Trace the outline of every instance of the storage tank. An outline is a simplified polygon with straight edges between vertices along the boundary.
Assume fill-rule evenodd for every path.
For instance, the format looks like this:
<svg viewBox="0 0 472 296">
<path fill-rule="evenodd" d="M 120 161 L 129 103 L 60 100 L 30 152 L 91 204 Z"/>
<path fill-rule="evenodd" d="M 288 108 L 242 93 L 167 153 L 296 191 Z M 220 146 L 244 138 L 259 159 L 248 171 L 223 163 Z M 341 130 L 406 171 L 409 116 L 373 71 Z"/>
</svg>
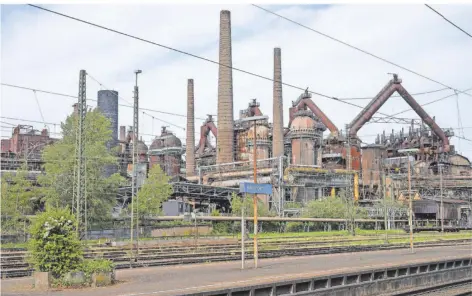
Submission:
<svg viewBox="0 0 472 296">
<path fill-rule="evenodd" d="M 183 152 L 184 150 L 182 146 L 181 140 L 177 137 L 171 132 L 166 129 L 166 127 L 162 127 L 161 135 L 155 138 L 151 145 L 149 150 L 150 164 L 151 169 L 156 164 L 160 165 L 162 169 L 167 175 L 172 177 L 180 174 L 181 161 Z"/>
<path fill-rule="evenodd" d="M 321 148 L 323 132 L 327 129 L 313 114 L 313 113 L 307 110 L 301 110 L 294 113 L 294 120 L 292 121 L 288 135 L 291 141 L 291 163 L 295 165 L 320 165 L 319 160 L 318 153 Z"/>
<path fill-rule="evenodd" d="M 99 90 L 97 96 L 97 107 L 104 116 L 110 120 L 110 127 L 111 131 L 112 139 L 106 143 L 107 148 L 110 150 L 118 145 L 118 92 L 111 90 Z M 104 173 L 107 178 L 113 174 L 118 172 L 118 165 L 109 165 L 104 167 Z"/>
</svg>

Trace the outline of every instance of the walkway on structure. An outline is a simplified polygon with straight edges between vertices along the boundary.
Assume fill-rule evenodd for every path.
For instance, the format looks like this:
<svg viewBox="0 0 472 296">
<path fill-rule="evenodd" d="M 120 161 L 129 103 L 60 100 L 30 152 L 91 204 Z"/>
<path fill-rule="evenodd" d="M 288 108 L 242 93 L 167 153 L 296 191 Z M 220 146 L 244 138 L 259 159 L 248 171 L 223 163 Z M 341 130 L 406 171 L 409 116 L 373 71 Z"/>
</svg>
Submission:
<svg viewBox="0 0 472 296">
<path fill-rule="evenodd" d="M 240 262 L 231 262 L 187 265 L 164 267 L 142 268 L 130 270 L 117 270 L 117 280 L 122 282 L 112 287 L 78 290 L 70 290 L 50 292 L 36 292 L 27 287 L 32 285 L 32 278 L 2 280 L 2 295 L 69 295 L 73 296 L 84 295 L 90 296 L 107 295 L 137 296 L 152 295 L 178 295 L 203 291 L 267 283 L 304 277 L 322 276 L 331 274 L 378 268 L 385 268 L 393 266 L 472 256 L 471 250 L 472 244 L 454 246 L 422 248 L 415 249 L 413 254 L 407 249 L 394 250 L 309 256 L 303 257 L 290 257 L 260 260 L 258 269 L 251 268 L 253 264 L 252 260 L 247 260 L 247 270 L 240 270 Z"/>
</svg>

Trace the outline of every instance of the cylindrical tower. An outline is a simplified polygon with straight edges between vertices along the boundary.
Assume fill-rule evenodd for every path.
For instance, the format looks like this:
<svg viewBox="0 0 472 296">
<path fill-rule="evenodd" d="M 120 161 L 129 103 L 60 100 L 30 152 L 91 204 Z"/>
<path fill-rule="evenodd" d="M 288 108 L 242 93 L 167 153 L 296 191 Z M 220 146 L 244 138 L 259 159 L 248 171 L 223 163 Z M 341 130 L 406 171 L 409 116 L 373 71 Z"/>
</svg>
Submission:
<svg viewBox="0 0 472 296">
<path fill-rule="evenodd" d="M 321 147 L 322 143 L 322 136 L 323 132 L 326 128 L 310 111 L 304 110 L 300 110 L 294 114 L 294 119 L 291 124 L 290 131 L 288 136 L 291 140 L 292 149 L 291 150 L 292 159 L 291 163 L 295 165 L 322 165 L 319 162 L 318 151 Z"/>
<path fill-rule="evenodd" d="M 274 71 L 273 94 L 273 119 L 272 156 L 275 157 L 283 156 L 284 152 L 284 146 L 283 135 L 284 131 L 283 122 L 283 110 L 282 87 L 282 82 L 281 59 L 281 48 L 274 48 Z"/>
<path fill-rule="evenodd" d="M 110 90 L 99 90 L 97 96 L 97 107 L 104 116 L 110 120 L 110 127 L 111 131 L 112 139 L 105 144 L 109 150 L 117 146 L 118 142 L 118 92 Z M 104 167 L 105 176 L 109 177 L 113 174 L 118 172 L 118 165 L 109 165 Z"/>
<path fill-rule="evenodd" d="M 186 176 L 195 176 L 195 134 L 194 111 L 194 83 L 193 79 L 188 79 L 187 88 L 187 113 L 186 148 Z"/>
<path fill-rule="evenodd" d="M 104 115 L 104 116 L 110 120 L 110 128 L 112 132 L 112 141 L 106 144 L 109 149 L 115 146 L 118 140 L 118 92 L 110 90 L 99 90 L 97 98 L 97 107 Z"/>
<path fill-rule="evenodd" d="M 218 124 L 217 151 L 217 164 L 233 162 L 234 154 L 234 143 L 233 126 L 234 122 L 233 115 L 233 99 L 232 66 L 231 30 L 231 24 L 230 11 L 224 10 L 220 12 L 220 29 L 219 52 L 219 65 L 218 88 L 218 102 L 217 106 Z"/>
<path fill-rule="evenodd" d="M 270 145 L 271 143 L 269 139 L 269 130 L 267 122 L 256 122 L 256 157 L 259 161 L 259 159 L 265 159 L 269 158 Z M 254 147 L 253 149 L 254 141 L 254 122 L 247 131 L 247 143 L 246 141 L 247 149 L 247 153 L 249 157 L 249 161 L 253 160 Z"/>
<path fill-rule="evenodd" d="M 154 140 L 151 145 L 149 151 L 150 161 L 150 165 L 151 169 L 156 164 L 160 165 L 162 169 L 167 175 L 172 177 L 180 174 L 181 159 L 183 151 L 181 140 L 178 138 L 164 127 L 162 127 L 161 135 Z"/>
</svg>

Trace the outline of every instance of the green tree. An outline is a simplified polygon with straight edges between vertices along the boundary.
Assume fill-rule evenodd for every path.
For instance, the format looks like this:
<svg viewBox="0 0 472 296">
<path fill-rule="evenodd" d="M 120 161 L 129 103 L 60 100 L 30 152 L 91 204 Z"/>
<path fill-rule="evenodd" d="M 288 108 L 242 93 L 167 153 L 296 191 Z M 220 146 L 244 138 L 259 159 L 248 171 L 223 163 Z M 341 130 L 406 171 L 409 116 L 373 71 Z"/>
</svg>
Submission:
<svg viewBox="0 0 472 296">
<path fill-rule="evenodd" d="M 340 197 L 328 197 L 324 199 L 313 200 L 308 202 L 303 212 L 303 216 L 309 218 L 346 218 L 346 205 Z"/>
<path fill-rule="evenodd" d="M 338 196 L 334 197 L 328 197 L 324 199 L 314 200 L 308 203 L 303 215 L 304 217 L 315 218 L 332 218 L 345 219 L 348 224 L 351 234 L 355 235 L 355 219 L 367 218 L 367 211 L 363 208 L 358 205 L 354 200 L 346 195 L 345 191 L 341 191 Z"/>
<path fill-rule="evenodd" d="M 2 176 L 1 181 L 1 209 L 2 233 L 26 233 L 26 216 L 33 214 L 34 205 L 39 193 L 32 180 L 28 180 L 28 172 L 25 165 L 14 173 L 8 173 Z"/>
<path fill-rule="evenodd" d="M 46 211 L 37 216 L 30 229 L 31 238 L 28 245 L 31 257 L 29 259 L 34 266 L 36 270 L 44 272 L 52 272 L 54 277 L 58 278 L 68 272 L 80 268 L 83 258 L 83 250 L 75 231 L 75 217 L 67 207 L 62 209 L 52 208 L 48 207 Z"/>
<path fill-rule="evenodd" d="M 244 216 L 253 216 L 254 212 L 254 201 L 252 195 L 248 195 L 244 198 L 240 197 L 233 193 L 232 195 L 231 202 L 232 216 L 241 216 L 243 206 L 244 208 Z M 260 200 L 258 202 L 258 211 L 257 209 L 258 216 L 264 217 L 273 216 L 273 213 L 269 211 L 268 207 Z"/>
<path fill-rule="evenodd" d="M 139 216 L 152 216 L 161 214 L 161 204 L 165 201 L 171 196 L 173 192 L 173 188 L 169 183 L 170 177 L 165 174 L 159 165 L 154 165 L 150 170 L 147 178 L 137 194 L 135 202 L 135 206 L 138 205 Z"/>
<path fill-rule="evenodd" d="M 86 164 L 86 179 L 85 192 L 87 200 L 87 213 L 89 218 L 94 221 L 105 220 L 110 217 L 112 208 L 115 204 L 116 193 L 119 185 L 124 180 L 118 173 L 107 178 L 103 173 L 103 167 L 111 165 L 117 165 L 117 159 L 113 151 L 109 151 L 106 147 L 106 142 L 111 139 L 110 121 L 96 109 L 88 112 L 84 123 L 85 127 L 84 160 Z M 42 158 L 45 163 L 45 174 L 39 177 L 38 181 L 42 185 L 45 198 L 46 205 L 63 208 L 67 206 L 72 207 L 72 201 L 75 188 L 76 161 L 75 161 L 77 126 L 77 115 L 73 114 L 68 117 L 65 122 L 61 124 L 63 136 L 61 140 L 52 145 L 46 147 L 43 152 Z"/>
</svg>

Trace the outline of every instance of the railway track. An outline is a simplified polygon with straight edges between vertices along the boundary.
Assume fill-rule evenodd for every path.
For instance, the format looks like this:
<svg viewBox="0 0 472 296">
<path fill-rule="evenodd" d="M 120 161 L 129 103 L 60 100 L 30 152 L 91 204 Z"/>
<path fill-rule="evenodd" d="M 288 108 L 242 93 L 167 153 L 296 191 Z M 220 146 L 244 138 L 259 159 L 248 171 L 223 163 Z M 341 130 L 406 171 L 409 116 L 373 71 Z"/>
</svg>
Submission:
<svg viewBox="0 0 472 296">
<path fill-rule="evenodd" d="M 160 247 L 151 247 L 140 249 L 138 256 L 134 256 L 130 259 L 131 252 L 125 248 L 118 251 L 116 247 L 108 248 L 87 250 L 84 257 L 89 258 L 94 258 L 98 257 L 110 259 L 114 262 L 117 269 L 158 266 L 239 260 L 241 255 L 240 245 L 235 244 L 188 246 L 178 248 L 170 246 Z M 322 254 L 329 254 L 347 252 L 354 252 L 378 250 L 406 248 L 410 245 L 403 243 L 399 243 L 386 245 L 381 243 L 374 245 L 366 245 L 346 246 L 342 244 L 352 243 L 352 240 L 338 241 L 329 240 L 320 242 L 295 242 L 261 243 L 259 250 L 259 258 L 274 258 L 286 256 L 302 256 Z M 2 265 L 0 273 L 2 278 L 30 276 L 33 271 L 25 260 L 27 255 L 25 251 L 16 251 L 12 252 L 2 252 L 2 256 L 1 261 Z M 451 240 L 440 242 L 436 241 L 420 243 L 416 243 L 416 246 L 443 246 L 445 245 L 470 243 L 470 240 Z M 252 243 L 247 245 L 246 258 L 251 260 L 252 256 Z M 361 243 L 368 240 L 355 240 Z"/>
</svg>

